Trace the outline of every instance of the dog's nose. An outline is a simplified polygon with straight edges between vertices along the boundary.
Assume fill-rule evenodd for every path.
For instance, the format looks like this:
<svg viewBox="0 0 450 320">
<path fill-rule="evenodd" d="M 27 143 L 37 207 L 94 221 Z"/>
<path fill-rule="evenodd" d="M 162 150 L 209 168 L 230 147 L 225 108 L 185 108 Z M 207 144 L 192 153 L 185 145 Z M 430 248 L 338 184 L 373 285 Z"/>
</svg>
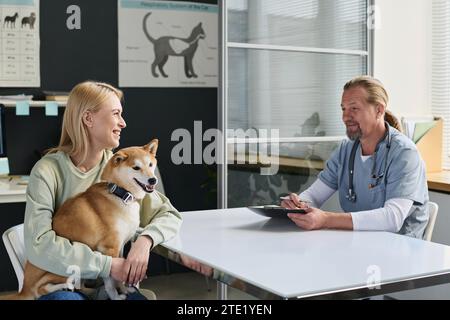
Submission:
<svg viewBox="0 0 450 320">
<path fill-rule="evenodd" d="M 149 184 L 151 185 L 155 185 L 157 183 L 157 179 L 155 178 L 150 178 L 148 181 Z"/>
</svg>

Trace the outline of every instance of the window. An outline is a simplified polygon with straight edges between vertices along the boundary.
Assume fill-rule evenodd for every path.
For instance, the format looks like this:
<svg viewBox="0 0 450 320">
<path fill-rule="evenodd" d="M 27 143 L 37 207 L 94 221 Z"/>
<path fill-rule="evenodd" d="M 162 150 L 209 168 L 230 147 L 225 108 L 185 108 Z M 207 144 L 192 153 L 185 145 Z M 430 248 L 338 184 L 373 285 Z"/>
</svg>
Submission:
<svg viewBox="0 0 450 320">
<path fill-rule="evenodd" d="M 290 192 L 300 192 L 314 181 L 324 162 L 343 137 L 345 130 L 341 120 L 340 102 L 343 84 L 355 76 L 370 73 L 370 34 L 367 27 L 368 0 L 226 0 L 224 2 L 226 13 L 224 46 L 226 55 L 222 70 L 224 77 L 223 99 L 227 142 L 227 149 L 235 154 L 228 154 L 229 163 L 222 176 L 227 179 L 223 184 L 228 207 L 276 203 L 280 195 Z M 257 144 L 270 137 L 263 137 L 258 133 L 262 130 L 278 129 L 279 139 L 280 166 L 277 175 L 262 176 L 253 163 L 236 163 L 238 145 L 234 135 L 239 129 L 249 132 L 253 139 L 248 144 Z M 245 151 L 247 157 L 253 147 L 247 144 Z"/>
</svg>

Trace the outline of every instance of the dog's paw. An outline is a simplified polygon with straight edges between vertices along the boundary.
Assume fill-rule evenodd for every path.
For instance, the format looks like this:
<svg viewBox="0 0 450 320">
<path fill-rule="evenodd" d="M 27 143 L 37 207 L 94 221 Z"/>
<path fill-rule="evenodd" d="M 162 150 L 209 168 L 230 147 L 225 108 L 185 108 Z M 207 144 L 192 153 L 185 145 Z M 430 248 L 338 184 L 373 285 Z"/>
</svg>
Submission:
<svg viewBox="0 0 450 320">
<path fill-rule="evenodd" d="M 118 297 L 119 298 L 115 300 L 126 300 L 127 296 L 126 294 L 119 294 Z"/>
<path fill-rule="evenodd" d="M 111 297 L 109 298 L 112 300 L 126 300 L 127 296 L 126 294 L 117 294 Z"/>
<path fill-rule="evenodd" d="M 135 293 L 137 290 L 135 287 L 131 286 L 130 287 L 126 287 L 126 293 L 131 294 L 131 293 Z"/>
<path fill-rule="evenodd" d="M 128 286 L 124 284 L 119 284 L 118 288 L 117 288 L 120 293 L 125 294 L 133 293 L 137 291 L 135 287 L 131 286 Z"/>
</svg>

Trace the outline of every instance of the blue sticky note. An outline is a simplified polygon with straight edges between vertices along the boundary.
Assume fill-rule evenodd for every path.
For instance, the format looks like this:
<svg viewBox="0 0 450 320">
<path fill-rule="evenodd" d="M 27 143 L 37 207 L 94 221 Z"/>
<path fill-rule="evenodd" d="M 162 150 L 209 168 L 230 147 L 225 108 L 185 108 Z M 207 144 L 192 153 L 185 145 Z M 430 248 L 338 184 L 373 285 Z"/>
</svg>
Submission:
<svg viewBox="0 0 450 320">
<path fill-rule="evenodd" d="M 28 101 L 17 101 L 16 104 L 16 115 L 20 115 L 27 116 L 30 114 L 30 109 L 29 111 L 30 106 Z"/>
<path fill-rule="evenodd" d="M 45 115 L 48 116 L 58 116 L 58 103 L 56 102 L 50 101 L 52 102 L 46 102 L 45 105 Z"/>
<path fill-rule="evenodd" d="M 4 157 L 6 158 L 0 158 L 0 175 L 8 175 L 9 173 L 9 165 L 8 158 Z"/>
</svg>

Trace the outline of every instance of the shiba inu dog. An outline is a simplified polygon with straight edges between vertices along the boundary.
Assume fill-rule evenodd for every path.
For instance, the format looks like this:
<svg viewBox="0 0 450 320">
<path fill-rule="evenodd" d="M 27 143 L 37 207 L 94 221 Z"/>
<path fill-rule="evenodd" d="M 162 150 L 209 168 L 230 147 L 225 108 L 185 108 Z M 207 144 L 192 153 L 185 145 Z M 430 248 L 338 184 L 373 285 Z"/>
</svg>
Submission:
<svg viewBox="0 0 450 320">
<path fill-rule="evenodd" d="M 138 229 L 140 220 L 138 200 L 143 198 L 145 194 L 153 192 L 158 181 L 154 173 L 157 164 L 156 153 L 158 146 L 158 140 L 154 139 L 145 146 L 124 148 L 116 152 L 106 165 L 101 176 L 102 181 L 91 186 L 87 190 L 64 202 L 53 217 L 52 227 L 56 234 L 70 240 L 84 243 L 94 250 L 113 257 L 119 257 L 125 243 L 131 239 Z M 0 297 L 0 299 L 35 299 L 55 291 L 65 289 L 73 289 L 73 284 L 65 277 L 50 273 L 28 262 L 25 267 L 23 288 L 18 294 Z M 112 277 L 104 278 L 105 289 L 111 300 L 122 300 L 126 298 L 126 294 L 135 290 L 115 281 Z"/>
</svg>

